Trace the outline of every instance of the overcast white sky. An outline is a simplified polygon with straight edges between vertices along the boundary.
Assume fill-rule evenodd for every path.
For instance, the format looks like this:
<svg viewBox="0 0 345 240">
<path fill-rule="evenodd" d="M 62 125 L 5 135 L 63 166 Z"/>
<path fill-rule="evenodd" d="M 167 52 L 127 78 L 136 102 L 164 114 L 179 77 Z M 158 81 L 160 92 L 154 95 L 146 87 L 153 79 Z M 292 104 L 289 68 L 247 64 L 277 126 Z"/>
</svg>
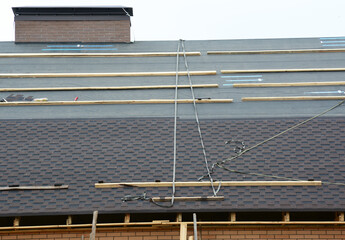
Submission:
<svg viewBox="0 0 345 240">
<path fill-rule="evenodd" d="M 313 37 L 338 36 L 345 36 L 345 0 L 211 0 L 105 0 L 0 0 L 0 41 L 14 41 L 14 27 L 13 14 L 10 7 L 14 6 L 88 6 L 121 5 L 133 7 L 134 13 L 132 20 L 132 28 L 135 40 L 175 40 L 180 38 L 189 40 L 200 39 L 232 39 Z"/>
</svg>

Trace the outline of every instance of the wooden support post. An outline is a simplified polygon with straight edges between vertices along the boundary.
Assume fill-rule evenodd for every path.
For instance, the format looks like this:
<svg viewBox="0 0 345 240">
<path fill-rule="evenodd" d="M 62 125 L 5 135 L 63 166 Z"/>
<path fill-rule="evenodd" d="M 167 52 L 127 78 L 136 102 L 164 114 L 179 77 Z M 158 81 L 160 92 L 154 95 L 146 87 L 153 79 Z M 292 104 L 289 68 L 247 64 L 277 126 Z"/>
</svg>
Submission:
<svg viewBox="0 0 345 240">
<path fill-rule="evenodd" d="M 90 240 L 95 240 L 96 232 L 96 228 L 98 213 L 98 211 L 94 211 L 93 214 L 92 227 L 92 231 L 90 235 Z"/>
<path fill-rule="evenodd" d="M 18 227 L 20 225 L 20 221 L 21 217 L 15 217 L 13 222 L 13 226 L 16 227 Z"/>
<path fill-rule="evenodd" d="M 236 213 L 233 212 L 229 214 L 229 221 L 234 222 L 236 221 Z"/>
<path fill-rule="evenodd" d="M 180 240 L 187 240 L 187 223 L 181 223 L 180 226 Z"/>
<path fill-rule="evenodd" d="M 125 213 L 124 221 L 125 223 L 129 223 L 130 221 L 130 215 L 128 212 L 126 215 Z"/>
<path fill-rule="evenodd" d="M 285 222 L 289 222 L 290 220 L 290 213 L 288 212 L 283 212 L 282 215 L 282 221 Z"/>
<path fill-rule="evenodd" d="M 176 218 L 176 222 L 182 222 L 182 213 L 177 213 Z"/>
<path fill-rule="evenodd" d="M 73 216 L 69 215 L 66 220 L 66 225 L 72 225 L 72 217 Z"/>
<path fill-rule="evenodd" d="M 336 216 L 335 221 L 345 222 L 343 221 L 345 221 L 344 212 L 336 212 Z"/>
</svg>

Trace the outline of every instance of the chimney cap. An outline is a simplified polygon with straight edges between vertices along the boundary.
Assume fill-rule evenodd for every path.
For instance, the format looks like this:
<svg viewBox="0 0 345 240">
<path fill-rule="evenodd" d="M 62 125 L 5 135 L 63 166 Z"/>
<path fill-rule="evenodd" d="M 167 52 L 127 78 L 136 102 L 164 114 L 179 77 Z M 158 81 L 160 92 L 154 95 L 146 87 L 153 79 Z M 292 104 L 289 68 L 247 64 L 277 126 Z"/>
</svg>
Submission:
<svg viewBox="0 0 345 240">
<path fill-rule="evenodd" d="M 133 16 L 133 8 L 129 7 L 121 6 L 81 6 L 76 7 L 68 6 L 69 7 L 59 6 L 54 7 L 52 6 L 26 6 L 24 7 L 13 7 L 12 9 L 15 16 L 24 16 L 22 15 L 31 16 L 47 16 L 51 15 L 58 16 L 56 15 L 73 16 L 94 16 L 100 15 L 115 16 L 113 15 L 121 16 L 128 15 Z"/>
</svg>

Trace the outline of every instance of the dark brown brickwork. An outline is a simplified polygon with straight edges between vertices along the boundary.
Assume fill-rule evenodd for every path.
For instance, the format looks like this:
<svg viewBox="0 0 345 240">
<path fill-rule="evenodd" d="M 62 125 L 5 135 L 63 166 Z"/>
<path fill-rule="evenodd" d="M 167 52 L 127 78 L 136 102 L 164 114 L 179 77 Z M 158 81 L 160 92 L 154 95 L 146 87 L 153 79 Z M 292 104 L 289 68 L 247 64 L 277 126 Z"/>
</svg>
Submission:
<svg viewBox="0 0 345 240">
<path fill-rule="evenodd" d="M 106 21 L 102 20 L 100 21 L 16 21 L 15 26 L 15 41 L 18 42 L 130 42 L 130 20 L 118 20 Z"/>
</svg>

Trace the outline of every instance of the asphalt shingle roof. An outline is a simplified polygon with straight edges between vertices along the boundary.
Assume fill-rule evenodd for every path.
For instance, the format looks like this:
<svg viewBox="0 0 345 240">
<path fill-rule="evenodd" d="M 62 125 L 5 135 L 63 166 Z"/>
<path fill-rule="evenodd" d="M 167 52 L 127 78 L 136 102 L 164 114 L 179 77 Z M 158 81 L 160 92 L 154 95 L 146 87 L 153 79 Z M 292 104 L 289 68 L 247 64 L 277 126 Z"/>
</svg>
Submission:
<svg viewBox="0 0 345 240">
<path fill-rule="evenodd" d="M 28 185 L 52 185 L 56 183 L 69 184 L 69 190 L 25 191 L 0 191 L 0 211 L 2 216 L 22 214 L 46 214 L 89 213 L 91 208 L 104 212 L 120 213 L 127 212 L 160 212 L 162 209 L 146 201 L 121 202 L 121 198 L 127 195 L 137 196 L 146 191 L 149 197 L 162 197 L 171 195 L 171 188 L 129 188 L 97 189 L 93 186 L 97 181 L 112 182 L 151 181 L 172 181 L 173 133 L 173 119 L 169 118 L 154 119 L 150 118 L 141 119 L 101 119 L 35 120 L 1 120 L 0 182 L 2 187 L 13 184 Z M 342 134 L 345 123 L 344 119 L 324 117 L 315 120 L 264 145 L 227 164 L 232 169 L 307 180 L 311 179 L 334 182 L 344 182 L 345 163 L 344 158 L 345 151 L 344 147 L 345 141 Z M 307 210 L 336 211 L 345 207 L 344 197 L 345 186 L 324 185 L 323 186 L 255 187 L 222 187 L 219 194 L 225 197 L 225 201 L 207 202 L 176 202 L 174 207 L 168 210 L 173 212 L 194 209 L 198 211 L 283 211 L 303 211 Z M 247 147 L 251 146 L 297 123 L 303 119 L 219 119 L 202 121 L 201 125 L 210 164 L 233 155 L 232 146 L 223 144 L 228 140 L 235 139 L 244 141 Z M 176 177 L 177 181 L 195 181 L 206 172 L 198 134 L 195 122 L 190 120 L 178 120 L 177 168 Z M 217 180 L 274 180 L 276 179 L 230 173 L 217 168 L 213 177 Z M 208 196 L 212 194 L 211 187 L 187 187 L 177 189 L 176 196 Z"/>
</svg>

